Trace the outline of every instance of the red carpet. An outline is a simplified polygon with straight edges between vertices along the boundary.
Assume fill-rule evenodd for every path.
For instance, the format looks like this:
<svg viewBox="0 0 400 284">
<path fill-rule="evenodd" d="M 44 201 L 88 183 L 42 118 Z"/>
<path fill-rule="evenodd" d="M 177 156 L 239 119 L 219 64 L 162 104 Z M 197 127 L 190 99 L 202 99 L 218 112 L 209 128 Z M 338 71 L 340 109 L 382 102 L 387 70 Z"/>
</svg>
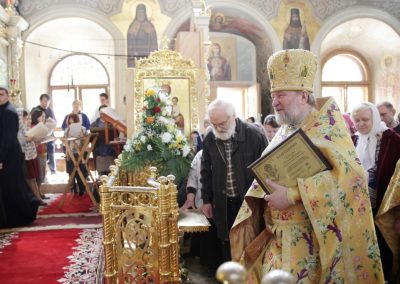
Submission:
<svg viewBox="0 0 400 284">
<path fill-rule="evenodd" d="M 54 194 L 49 194 L 50 199 L 46 199 L 49 205 L 41 208 L 37 219 L 30 226 L 6 229 L 0 229 L 0 284 L 51 284 L 55 283 L 72 284 L 95 284 L 102 283 L 104 265 L 103 261 L 101 219 L 98 209 L 91 201 L 87 195 L 82 197 L 76 196 L 71 199 L 72 195 Z M 65 198 L 64 206 L 60 207 L 63 198 Z"/>
<path fill-rule="evenodd" d="M 49 205 L 45 207 L 41 207 L 41 209 L 38 214 L 41 215 L 53 214 L 76 213 L 95 212 L 97 209 L 92 202 L 87 194 L 81 197 L 77 196 L 72 197 L 72 195 L 68 192 L 64 198 L 64 194 L 57 194 L 52 197 L 49 202 Z M 63 206 L 59 206 L 63 201 L 65 198 Z"/>
<path fill-rule="evenodd" d="M 72 216 L 68 217 L 48 218 L 39 218 L 34 221 L 29 227 L 46 226 L 52 226 L 59 225 L 61 226 L 71 224 L 77 224 L 75 225 L 84 224 L 101 224 L 102 219 L 100 215 L 96 215 L 92 216 Z"/>
<path fill-rule="evenodd" d="M 0 279 L 2 284 L 10 284 L 21 283 L 28 284 L 79 283 L 96 283 L 98 267 L 101 267 L 100 262 L 102 253 L 101 250 L 101 229 L 72 229 L 68 230 L 26 232 L 0 234 Z"/>
</svg>

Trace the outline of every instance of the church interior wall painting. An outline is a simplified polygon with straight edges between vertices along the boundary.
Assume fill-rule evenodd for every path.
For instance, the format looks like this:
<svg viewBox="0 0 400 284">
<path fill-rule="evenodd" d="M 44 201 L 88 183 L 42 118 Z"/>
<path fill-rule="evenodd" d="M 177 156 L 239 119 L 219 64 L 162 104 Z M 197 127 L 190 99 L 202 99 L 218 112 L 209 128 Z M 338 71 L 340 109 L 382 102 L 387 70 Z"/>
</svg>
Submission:
<svg viewBox="0 0 400 284">
<path fill-rule="evenodd" d="M 135 58 L 139 58 L 149 56 L 150 52 L 154 51 L 158 49 L 157 37 L 157 33 L 154 26 L 148 18 L 147 13 L 146 5 L 141 3 L 136 6 L 135 13 L 135 17 L 129 27 L 127 35 L 127 61 L 128 67 L 134 67 L 134 62 Z"/>
<path fill-rule="evenodd" d="M 312 7 L 309 7 L 308 1 L 290 1 L 286 0 L 281 3 L 277 16 L 271 20 L 271 24 L 279 36 L 282 40 L 282 49 L 302 48 L 305 49 L 310 50 L 310 45 L 318 32 L 320 28 L 321 24 L 312 14 Z"/>
<path fill-rule="evenodd" d="M 270 113 L 269 86 L 269 81 L 266 72 L 266 60 L 273 52 L 273 45 L 271 37 L 263 27 L 261 23 L 248 11 L 230 5 L 224 6 L 213 6 L 209 24 L 210 34 L 210 41 L 213 42 L 215 38 L 228 37 L 232 37 L 236 39 L 236 79 L 231 79 L 231 81 L 211 81 L 213 86 L 220 84 L 236 84 L 241 81 L 246 84 L 258 82 L 260 85 L 260 92 L 262 95 L 262 108 L 266 113 Z M 190 26 L 190 22 L 186 21 L 176 30 L 175 37 L 182 31 L 189 31 Z M 211 91 L 211 97 L 215 97 L 212 86 Z M 235 75 L 233 71 L 231 65 L 231 74 Z M 210 55 L 207 52 L 206 57 Z"/>
<path fill-rule="evenodd" d="M 237 72 L 236 67 L 236 40 L 231 37 L 224 37 L 220 38 L 211 38 L 212 43 L 210 47 L 207 61 L 207 65 L 210 75 L 210 81 L 227 81 L 236 80 L 236 76 Z"/>
<path fill-rule="evenodd" d="M 388 77 L 380 63 L 386 53 L 397 58 L 398 44 L 394 40 L 398 39 L 398 9 L 391 9 L 384 5 L 368 3 L 363 3 L 364 6 L 357 6 L 362 0 L 344 1 L 347 6 L 334 6 L 329 0 L 319 1 L 298 0 L 264 1 L 242 1 L 240 6 L 228 1 L 210 1 L 212 13 L 209 24 L 211 35 L 222 33 L 249 39 L 256 49 L 256 80 L 260 85 L 263 114 L 270 112 L 269 85 L 266 74 L 266 60 L 276 48 L 276 38 L 280 39 L 283 48 L 285 30 L 290 26 L 290 17 L 297 14 L 302 27 L 306 28 L 310 45 L 323 58 L 325 54 L 341 46 L 358 51 L 370 60 L 369 65 L 375 68 L 371 80 L 372 100 L 377 101 L 386 98 L 380 94 L 390 93 L 390 82 L 394 82 L 392 74 Z M 189 31 L 191 10 L 187 9 L 191 5 L 191 1 L 149 0 L 129 0 L 115 1 L 113 11 L 105 11 L 102 5 L 90 6 L 87 1 L 77 1 L 73 4 L 66 0 L 59 1 L 49 1 L 49 5 L 38 9 L 40 1 L 20 1 L 22 14 L 30 24 L 30 31 L 24 39 L 53 47 L 60 47 L 59 43 L 71 38 L 75 41 L 76 33 L 62 33 L 62 39 L 51 43 L 46 36 L 33 38 L 29 36 L 36 29 L 42 25 L 37 19 L 47 15 L 46 23 L 50 24 L 52 19 L 59 17 L 61 11 L 68 7 L 75 11 L 83 19 L 87 19 L 82 15 L 87 14 L 88 18 L 97 17 L 101 26 L 109 26 L 109 31 L 118 30 L 121 34 L 110 32 L 112 38 L 95 36 L 104 43 L 109 42 L 110 46 L 101 51 L 102 53 L 124 55 L 123 59 L 114 61 L 114 56 L 103 56 L 110 62 L 105 64 L 110 71 L 110 89 L 112 102 L 120 112 L 126 109 L 118 105 L 129 88 L 129 79 L 122 83 L 119 78 L 125 78 L 127 64 L 125 56 L 128 52 L 127 36 L 130 25 L 134 22 L 139 5 L 145 5 L 147 19 L 153 25 L 157 35 L 157 44 L 159 45 L 164 34 L 173 34 L 180 29 L 172 23 L 179 20 L 174 15 L 180 15 L 179 22 L 183 19 L 188 19 L 181 26 Z M 37 94 L 48 91 L 47 76 L 38 74 L 46 74 L 49 58 L 57 59 L 58 54 L 55 50 L 40 48 L 25 44 L 22 64 L 25 82 L 21 83 L 24 99 L 29 107 L 37 104 Z M 356 21 L 359 26 L 370 34 L 372 30 L 378 30 L 382 34 L 381 28 L 365 27 L 353 10 L 357 7 L 357 13 L 361 11 L 364 16 L 376 10 L 376 17 L 381 22 L 393 27 L 395 35 L 382 37 L 371 36 L 354 39 L 354 31 L 350 29 L 340 29 L 340 34 L 327 44 L 322 39 L 334 33 L 328 31 L 334 21 L 338 27 L 342 21 L 350 17 Z M 248 78 L 241 80 L 242 68 L 240 56 L 242 55 L 241 45 L 236 43 L 236 79 L 227 82 L 247 81 Z M 93 52 L 93 47 L 87 48 L 87 43 L 72 48 L 75 50 Z M 374 40 L 374 48 L 370 52 L 363 47 L 370 47 L 366 39 Z M 265 21 L 260 21 L 254 12 L 256 7 L 258 11 Z M 49 6 L 55 18 L 48 17 Z M 172 50 L 174 47 L 174 36 L 170 36 Z M 397 5 L 396 1 L 389 1 L 393 7 Z M 92 41 L 94 45 L 99 45 L 100 41 Z M 235 76 L 231 65 L 231 76 Z M 266 22 L 272 29 L 266 28 Z M 40 72 L 35 71 L 40 65 Z M 55 31 L 51 36 L 57 36 Z M 70 44 L 65 49 L 71 49 Z M 177 8 L 172 10 L 171 5 Z M 350 40 L 345 39 L 350 36 Z"/>
<path fill-rule="evenodd" d="M 259 25 L 255 23 L 251 16 L 239 10 L 231 8 L 223 8 L 225 9 L 214 8 L 211 16 L 209 28 L 210 28 L 210 32 L 217 32 L 235 34 L 246 38 L 253 42 L 257 38 L 262 37 L 263 33 L 262 29 Z"/>
<path fill-rule="evenodd" d="M 266 60 L 273 52 L 273 45 L 271 39 L 271 35 L 263 28 L 261 23 L 252 15 L 250 11 L 245 11 L 231 6 L 229 7 L 213 7 L 209 26 L 212 37 L 221 34 L 235 36 L 238 43 L 236 51 L 237 53 L 237 81 L 244 82 L 257 82 L 260 84 L 261 102 L 263 112 L 267 113 L 271 112 L 269 94 L 269 81 L 266 72 Z"/>
<path fill-rule="evenodd" d="M 161 13 L 160 7 L 158 2 L 153 0 L 144 0 L 142 1 L 125 1 L 122 5 L 121 12 L 110 17 L 111 22 L 118 28 L 125 37 L 119 40 L 125 41 L 126 45 L 127 63 L 126 67 L 130 68 L 134 67 L 134 58 L 142 58 L 148 56 L 153 51 L 159 48 L 163 32 L 170 22 L 171 18 Z"/>
<path fill-rule="evenodd" d="M 235 35 L 222 33 L 213 33 L 210 39 L 212 43 L 209 50 L 207 64 L 210 75 L 210 81 L 229 81 L 252 82 L 256 82 L 256 70 L 255 66 L 256 62 L 255 57 L 256 56 L 255 47 L 253 43 L 243 37 Z"/>
<path fill-rule="evenodd" d="M 392 102 L 396 106 L 400 106 L 400 98 L 399 94 L 400 90 L 400 74 L 398 70 L 398 66 L 400 58 L 400 56 L 395 54 L 385 54 L 381 59 L 381 63 L 379 67 L 378 74 L 378 82 L 377 86 L 378 88 L 376 97 L 376 101 L 387 101 Z"/>
</svg>

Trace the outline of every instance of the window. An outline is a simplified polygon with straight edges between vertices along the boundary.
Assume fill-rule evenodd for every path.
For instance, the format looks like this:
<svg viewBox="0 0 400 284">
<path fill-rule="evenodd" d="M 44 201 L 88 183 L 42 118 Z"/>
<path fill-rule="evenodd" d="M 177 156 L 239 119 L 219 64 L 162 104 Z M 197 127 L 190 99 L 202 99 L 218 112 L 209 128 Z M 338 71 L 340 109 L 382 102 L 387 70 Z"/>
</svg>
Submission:
<svg viewBox="0 0 400 284">
<path fill-rule="evenodd" d="M 330 96 L 334 97 L 342 112 L 351 112 L 354 106 L 364 101 L 368 101 L 369 95 L 369 85 L 367 65 L 364 63 L 365 61 L 361 56 L 352 52 L 342 52 L 336 53 L 330 55 L 323 65 L 322 70 L 322 97 Z"/>
<path fill-rule="evenodd" d="M 56 64 L 51 74 L 50 81 L 50 91 L 52 95 L 52 105 L 57 121 L 57 126 L 61 126 L 65 116 L 72 111 L 72 104 L 73 100 L 78 99 L 82 101 L 82 111 L 91 119 L 99 105 L 99 94 L 104 92 L 108 94 L 109 86 L 109 80 L 108 75 L 103 65 L 96 59 L 90 56 L 84 55 L 72 55 L 64 58 Z"/>
</svg>

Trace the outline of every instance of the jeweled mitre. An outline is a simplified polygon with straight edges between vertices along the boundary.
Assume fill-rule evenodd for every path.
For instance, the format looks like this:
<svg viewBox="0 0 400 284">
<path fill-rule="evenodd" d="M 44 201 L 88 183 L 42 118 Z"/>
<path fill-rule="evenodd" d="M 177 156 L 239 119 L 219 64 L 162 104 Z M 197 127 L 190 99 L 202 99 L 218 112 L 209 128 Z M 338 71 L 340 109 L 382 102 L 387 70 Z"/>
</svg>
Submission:
<svg viewBox="0 0 400 284">
<path fill-rule="evenodd" d="M 268 73 L 271 84 L 271 92 L 277 91 L 288 90 L 310 91 L 313 92 L 313 84 L 318 64 L 318 59 L 312 52 L 301 49 L 290 49 L 276 52 L 269 59 L 267 65 Z"/>
</svg>

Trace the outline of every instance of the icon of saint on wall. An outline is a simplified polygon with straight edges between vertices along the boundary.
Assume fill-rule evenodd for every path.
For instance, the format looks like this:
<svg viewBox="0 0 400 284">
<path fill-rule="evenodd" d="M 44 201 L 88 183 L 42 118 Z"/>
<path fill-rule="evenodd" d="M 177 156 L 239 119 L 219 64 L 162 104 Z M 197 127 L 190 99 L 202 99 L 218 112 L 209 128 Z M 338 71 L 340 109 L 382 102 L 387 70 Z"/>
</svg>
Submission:
<svg viewBox="0 0 400 284">
<path fill-rule="evenodd" d="M 297 8 L 291 8 L 290 19 L 289 25 L 286 29 L 284 34 L 283 45 L 283 49 L 296 49 L 300 48 L 301 49 L 310 50 L 310 44 L 306 24 L 301 22 L 300 15 L 300 10 Z"/>
<path fill-rule="evenodd" d="M 207 64 L 210 75 L 210 80 L 213 81 L 230 81 L 231 79 L 231 68 L 230 64 L 227 60 L 226 58 L 221 55 L 221 48 L 220 44 L 216 43 L 213 43 L 210 48 L 210 55 L 208 59 L 208 63 Z"/>
<path fill-rule="evenodd" d="M 396 96 L 400 90 L 400 76 L 397 71 L 396 64 L 396 60 L 390 55 L 384 57 L 383 64 L 383 69 L 379 80 L 380 94 L 380 100 L 384 100 L 396 103 Z"/>
<path fill-rule="evenodd" d="M 128 67 L 134 67 L 134 62 L 135 58 L 146 57 L 153 51 L 158 50 L 157 37 L 155 27 L 147 17 L 146 6 L 143 4 L 139 4 L 136 8 L 136 14 L 135 18 L 129 27 L 127 37 L 127 49 L 128 59 L 127 61 Z"/>
</svg>

